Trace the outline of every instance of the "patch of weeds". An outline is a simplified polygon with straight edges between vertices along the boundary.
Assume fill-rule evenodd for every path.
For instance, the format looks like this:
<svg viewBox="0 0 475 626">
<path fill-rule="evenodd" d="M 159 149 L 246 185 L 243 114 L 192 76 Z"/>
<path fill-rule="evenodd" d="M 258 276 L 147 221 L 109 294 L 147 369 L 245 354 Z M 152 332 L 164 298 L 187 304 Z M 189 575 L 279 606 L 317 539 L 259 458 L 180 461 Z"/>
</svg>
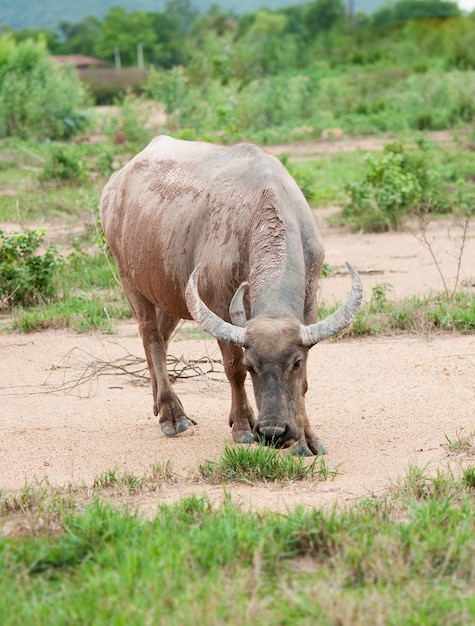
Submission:
<svg viewBox="0 0 475 626">
<path fill-rule="evenodd" d="M 462 480 L 461 478 L 463 484 L 467 487 L 471 489 L 475 489 L 475 467 L 471 466 L 463 470 Z"/>
<path fill-rule="evenodd" d="M 130 308 L 127 304 L 107 304 L 102 296 L 92 296 L 88 292 L 80 295 L 68 297 L 58 302 L 29 309 L 18 308 L 13 311 L 13 319 L 9 325 L 11 331 L 25 333 L 49 329 L 70 328 L 78 332 L 85 332 L 93 330 L 99 330 L 105 333 L 114 333 L 114 320 L 123 319 L 129 319 L 132 315 Z"/>
<path fill-rule="evenodd" d="M 65 258 L 65 263 L 64 270 L 61 277 L 61 285 L 64 293 L 76 289 L 86 290 L 91 289 L 110 289 L 117 288 L 118 293 L 122 294 L 122 289 L 119 290 L 119 281 L 117 277 L 117 272 L 113 258 L 106 254 L 101 250 L 95 251 L 91 253 L 87 253 L 82 250 L 79 242 L 73 242 L 74 251 Z"/>
<path fill-rule="evenodd" d="M 274 447 L 260 444 L 256 446 L 239 445 L 235 446 L 225 445 L 224 452 L 221 458 L 217 461 L 206 461 L 199 466 L 200 473 L 205 480 L 212 483 L 217 483 L 231 481 L 240 481 L 250 483 L 272 481 L 287 481 L 317 478 L 324 480 L 335 477 L 338 473 L 337 469 L 332 470 L 327 467 L 324 457 L 320 456 L 316 457 L 309 463 L 305 457 L 296 456 L 279 450 Z"/>
<path fill-rule="evenodd" d="M 93 487 L 107 490 L 112 489 L 116 491 L 125 491 L 128 493 L 137 491 L 145 485 L 146 479 L 143 477 L 139 477 L 127 471 L 120 473 L 118 469 L 113 469 L 100 473 L 94 480 Z"/>
<path fill-rule="evenodd" d="M 100 495 L 100 491 L 106 491 L 120 494 L 124 492 L 128 494 L 146 491 L 156 491 L 162 483 L 176 482 L 177 477 L 173 470 L 171 462 L 167 461 L 166 463 L 156 463 L 151 466 L 149 473 L 142 476 L 138 476 L 127 471 L 121 471 L 117 468 L 105 471 L 95 477 L 93 485 L 96 494 Z"/>
<path fill-rule="evenodd" d="M 108 135 L 115 146 L 123 146 L 134 151 L 142 150 L 149 142 L 154 134 L 147 127 L 147 118 L 148 112 L 143 103 L 142 99 L 131 94 L 127 94 L 123 100 L 117 116 L 110 119 L 104 130 L 105 134 Z"/>
<path fill-rule="evenodd" d="M 309 200 L 314 197 L 317 191 L 312 165 L 308 163 L 292 163 L 289 161 L 290 155 L 287 151 L 277 156 L 289 173 L 294 179 L 305 197 Z"/>
<path fill-rule="evenodd" d="M 459 486 L 451 473 L 443 473 L 439 469 L 433 477 L 428 472 L 428 467 L 410 466 L 407 475 L 404 480 L 393 488 L 393 493 L 397 493 L 399 498 L 406 500 L 417 501 L 433 499 L 442 500 L 451 496 L 459 490 Z"/>
<path fill-rule="evenodd" d="M 394 301 L 388 298 L 387 293 L 392 289 L 388 283 L 382 283 L 373 287 L 371 300 L 363 304 L 362 309 L 351 326 L 338 336 L 339 337 L 388 335 L 407 332 L 420 333 L 427 335 L 439 331 L 473 332 L 475 328 L 475 297 L 469 292 L 461 291 L 456 293 L 451 299 L 447 299 L 446 295 L 441 293 L 432 293 L 426 296 L 410 296 L 398 301 Z M 321 304 L 318 311 L 318 318 L 322 319 L 335 310 L 339 305 L 329 308 Z"/>
<path fill-rule="evenodd" d="M 52 147 L 45 161 L 39 178 L 41 182 L 78 182 L 87 178 L 89 174 L 89 169 L 86 162 L 82 156 L 82 152 L 78 150 L 76 146 L 63 145 L 59 144 Z"/>
<path fill-rule="evenodd" d="M 164 463 L 156 463 L 152 464 L 150 478 L 151 482 L 155 484 L 163 482 L 176 482 L 177 477 L 173 469 L 172 463 L 168 460 Z"/>
<path fill-rule="evenodd" d="M 39 254 L 38 250 L 43 242 L 45 233 L 42 229 L 32 230 L 28 229 L 22 232 L 14 232 L 9 234 L 0 229 L 0 308 L 8 308 L 14 305 L 20 305 L 28 306 L 43 302 L 54 297 L 56 292 L 55 281 L 56 274 L 63 261 L 56 246 L 49 246 L 43 254 Z"/>
<path fill-rule="evenodd" d="M 326 262 L 324 262 L 320 273 L 322 277 L 328 277 L 332 275 L 333 271 L 330 265 Z"/>
<path fill-rule="evenodd" d="M 76 509 L 77 492 L 70 488 L 52 488 L 47 479 L 25 485 L 21 490 L 3 492 L 0 496 L 0 524 L 8 523 L 7 529 L 9 534 L 23 535 L 24 534 L 45 535 L 57 534 L 61 529 L 61 518 L 68 512 Z"/>
<path fill-rule="evenodd" d="M 451 439 L 445 434 L 446 444 L 446 448 L 448 449 L 449 453 L 454 455 L 465 454 L 463 455 L 473 454 L 475 450 L 474 441 L 474 431 L 467 435 L 460 431 L 456 433 L 456 439 Z"/>
</svg>

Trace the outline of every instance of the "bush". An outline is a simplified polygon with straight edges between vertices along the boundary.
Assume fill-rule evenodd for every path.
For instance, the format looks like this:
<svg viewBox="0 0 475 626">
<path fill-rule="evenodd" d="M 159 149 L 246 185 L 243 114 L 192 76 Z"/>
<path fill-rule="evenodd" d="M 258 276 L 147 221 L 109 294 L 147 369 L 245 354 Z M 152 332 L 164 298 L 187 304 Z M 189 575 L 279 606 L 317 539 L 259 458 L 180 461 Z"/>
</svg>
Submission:
<svg viewBox="0 0 475 626">
<path fill-rule="evenodd" d="M 0 137 L 11 136 L 32 139 L 67 139 L 82 131 L 88 124 L 88 117 L 81 109 L 89 103 L 83 86 L 73 68 L 58 68 L 50 61 L 46 48 L 42 43 L 29 40 L 16 44 L 7 35 L 0 36 Z"/>
<path fill-rule="evenodd" d="M 62 262 L 58 249 L 54 246 L 49 246 L 43 254 L 36 254 L 44 238 L 44 230 L 31 230 L 8 234 L 0 229 L 0 308 L 8 308 L 14 304 L 29 305 L 40 303 L 55 296 L 55 286 L 54 282 L 55 272 Z"/>
<path fill-rule="evenodd" d="M 53 147 L 45 162 L 40 178 L 43 182 L 52 181 L 79 181 L 87 178 L 89 171 L 86 163 L 77 152 L 74 146 L 69 146 L 59 145 Z"/>
<path fill-rule="evenodd" d="M 281 153 L 278 157 L 281 162 L 296 182 L 307 200 L 309 200 L 314 196 L 317 191 L 312 167 L 308 163 L 300 164 L 301 163 L 294 164 L 289 162 L 289 153 Z"/>
<path fill-rule="evenodd" d="M 103 130 L 110 138 L 113 144 L 118 145 L 124 145 L 129 149 L 136 151 L 142 150 L 149 142 L 155 133 L 147 127 L 149 109 L 143 99 L 136 97 L 129 93 L 124 99 L 116 117 L 111 118 Z"/>
<path fill-rule="evenodd" d="M 365 158 L 366 171 L 361 182 L 348 182 L 345 188 L 349 198 L 341 214 L 342 220 L 355 230 L 363 230 L 367 232 L 383 232 L 393 228 L 400 228 L 409 213 L 416 210 L 423 205 L 433 211 L 446 211 L 450 206 L 449 198 L 442 188 L 439 177 L 433 168 L 429 152 L 423 145 L 416 151 L 407 151 L 401 143 L 395 142 L 385 146 L 382 155 L 367 154 Z"/>
</svg>

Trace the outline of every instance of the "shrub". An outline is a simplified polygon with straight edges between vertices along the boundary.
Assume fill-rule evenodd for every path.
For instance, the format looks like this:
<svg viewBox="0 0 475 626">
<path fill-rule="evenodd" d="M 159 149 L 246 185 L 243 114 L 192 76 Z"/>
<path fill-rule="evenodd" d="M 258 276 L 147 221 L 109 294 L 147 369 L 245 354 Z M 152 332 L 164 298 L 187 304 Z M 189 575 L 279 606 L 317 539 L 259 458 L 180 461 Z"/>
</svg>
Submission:
<svg viewBox="0 0 475 626">
<path fill-rule="evenodd" d="M 129 93 L 124 99 L 120 108 L 117 116 L 112 118 L 104 129 L 104 132 L 109 136 L 115 145 L 119 145 L 124 144 L 128 148 L 137 151 L 143 149 L 151 139 L 154 133 L 147 127 L 148 119 L 148 109 L 143 99 L 138 98 Z"/>
<path fill-rule="evenodd" d="M 361 229 L 368 232 L 381 232 L 400 227 L 409 213 L 424 205 L 434 211 L 447 211 L 450 206 L 449 196 L 442 188 L 439 177 L 432 164 L 429 152 L 422 143 L 418 150 L 408 152 L 401 143 L 396 142 L 385 145 L 382 155 L 368 153 L 365 158 L 366 171 L 361 182 L 349 182 L 345 187 L 349 199 L 342 211 L 342 220 L 355 230 Z"/>
<path fill-rule="evenodd" d="M 0 308 L 7 308 L 14 304 L 31 305 L 43 302 L 55 296 L 55 286 L 54 282 L 55 272 L 62 262 L 57 247 L 49 246 L 43 254 L 37 254 L 38 250 L 44 239 L 44 231 L 40 229 L 34 230 L 27 229 L 23 232 L 15 232 L 8 234 L 0 229 Z"/>
<path fill-rule="evenodd" d="M 289 153 L 283 153 L 277 157 L 294 179 L 303 193 L 307 200 L 310 200 L 316 192 L 315 179 L 311 165 L 307 164 L 294 164 L 289 162 Z"/>
<path fill-rule="evenodd" d="M 89 102 L 83 86 L 73 68 L 58 68 L 50 60 L 45 46 L 40 42 L 26 40 L 16 45 L 7 34 L 0 38 L 0 136 L 17 136 L 21 138 L 52 139 L 68 139 L 84 129 L 88 123 L 88 117 L 82 110 Z"/>
<path fill-rule="evenodd" d="M 87 178 L 88 174 L 88 168 L 86 163 L 78 153 L 74 146 L 57 145 L 53 147 L 44 164 L 40 179 L 45 182 L 48 181 L 77 181 Z"/>
</svg>

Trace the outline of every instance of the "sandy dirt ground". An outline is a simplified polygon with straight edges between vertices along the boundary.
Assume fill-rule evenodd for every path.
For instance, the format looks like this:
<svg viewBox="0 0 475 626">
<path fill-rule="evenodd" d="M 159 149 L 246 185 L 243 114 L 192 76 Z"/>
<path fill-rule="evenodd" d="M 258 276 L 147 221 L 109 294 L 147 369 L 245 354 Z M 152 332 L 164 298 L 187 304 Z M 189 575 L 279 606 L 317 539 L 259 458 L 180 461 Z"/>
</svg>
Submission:
<svg viewBox="0 0 475 626">
<path fill-rule="evenodd" d="M 76 334 L 65 330 L 22 335 L 0 334 L 0 489 L 20 489 L 28 482 L 47 477 L 52 485 L 91 485 L 97 476 L 110 469 L 146 475 L 154 464 L 170 462 L 177 480 L 136 498 L 138 508 L 152 513 L 159 503 L 169 503 L 191 493 L 206 494 L 217 504 L 224 496 L 223 487 L 207 485 L 199 476 L 199 463 L 221 456 L 225 442 L 232 443 L 228 419 L 230 399 L 228 385 L 218 363 L 213 372 L 174 383 L 187 411 L 199 424 L 177 438 L 165 438 L 152 411 L 151 392 L 147 384 L 110 367 L 98 372 L 106 364 L 121 363 L 132 355 L 142 358 L 143 350 L 135 322 L 118 324 L 116 335 Z M 334 480 L 294 482 L 286 485 L 226 485 L 227 492 L 245 507 L 284 511 L 298 504 L 308 507 L 351 502 L 368 495 L 382 493 L 393 482 L 406 475 L 409 465 L 427 466 L 430 471 L 460 463 L 462 459 L 450 453 L 446 442 L 470 436 L 475 429 L 475 335 L 444 334 L 436 336 L 404 336 L 322 342 L 309 352 L 307 408 L 312 424 L 328 449 L 327 466 L 340 469 Z M 361 271 L 367 300 L 376 284 L 387 283 L 393 287 L 388 296 L 397 298 L 442 289 L 442 282 L 432 257 L 413 234 L 406 232 L 379 235 L 355 234 L 328 225 L 329 209 L 315 212 L 326 246 L 326 260 L 334 270 L 333 276 L 321 280 L 320 297 L 328 303 L 345 299 L 351 284 L 343 262 L 348 259 Z M 430 226 L 430 235 L 442 271 L 449 286 L 456 278 L 457 233 L 446 221 Z M 185 340 L 173 340 L 169 353 L 179 359 L 221 358 L 215 340 L 191 339 L 189 334 Z M 475 290 L 475 224 L 471 227 L 465 248 L 460 277 L 466 289 Z"/>
</svg>

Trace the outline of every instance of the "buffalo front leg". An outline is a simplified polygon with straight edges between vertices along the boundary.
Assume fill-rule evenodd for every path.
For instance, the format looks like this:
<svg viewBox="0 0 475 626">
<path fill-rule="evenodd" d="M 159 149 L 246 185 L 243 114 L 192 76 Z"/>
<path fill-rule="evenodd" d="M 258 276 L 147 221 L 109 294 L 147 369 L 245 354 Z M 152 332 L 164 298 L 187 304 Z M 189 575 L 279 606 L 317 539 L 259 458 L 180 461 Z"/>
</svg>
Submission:
<svg viewBox="0 0 475 626">
<path fill-rule="evenodd" d="M 156 307 L 143 296 L 123 283 L 126 294 L 131 305 L 139 326 L 151 379 L 153 395 L 153 409 L 154 415 L 160 414 L 160 424 L 162 432 L 168 436 L 174 436 L 188 429 L 190 425 L 197 423 L 186 415 L 182 404 L 172 388 L 168 376 L 166 359 L 169 339 L 178 321 Z"/>
<path fill-rule="evenodd" d="M 311 428 L 305 407 L 305 399 L 303 396 L 300 401 L 296 417 L 296 423 L 300 436 L 299 440 L 294 443 L 291 448 L 292 453 L 301 456 L 308 456 L 322 454 L 326 454 L 327 452 L 324 445 Z"/>
<path fill-rule="evenodd" d="M 246 372 L 243 366 L 243 353 L 241 348 L 228 343 L 219 341 L 218 343 L 222 353 L 225 372 L 231 387 L 231 407 L 229 419 L 229 424 L 232 428 L 232 436 L 234 441 L 238 443 L 250 443 L 254 440 L 253 429 L 255 422 L 253 410 L 249 403 L 245 389 L 244 384 L 246 376 Z"/>
</svg>

